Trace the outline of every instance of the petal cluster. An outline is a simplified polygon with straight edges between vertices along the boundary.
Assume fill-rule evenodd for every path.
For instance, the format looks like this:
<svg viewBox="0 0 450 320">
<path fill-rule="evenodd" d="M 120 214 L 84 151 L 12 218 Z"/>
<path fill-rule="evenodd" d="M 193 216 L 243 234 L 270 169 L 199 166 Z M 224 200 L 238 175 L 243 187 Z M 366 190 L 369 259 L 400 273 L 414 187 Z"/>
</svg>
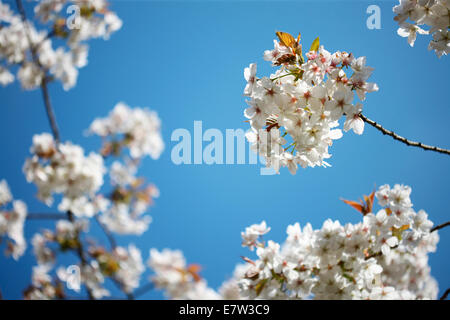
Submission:
<svg viewBox="0 0 450 320">
<path fill-rule="evenodd" d="M 178 250 L 165 249 L 161 251 L 151 248 L 148 263 L 155 273 L 151 279 L 155 284 L 157 288 L 165 290 L 166 296 L 173 299 L 204 300 L 220 299 L 220 295 L 212 289 L 208 287 L 206 281 L 200 277 L 198 273 L 200 270 L 198 265 L 187 265 L 182 252 Z"/>
<path fill-rule="evenodd" d="M 114 108 L 106 118 L 99 118 L 94 120 L 89 129 L 89 132 L 104 138 L 110 138 L 103 148 L 103 155 L 117 154 L 124 147 L 128 147 L 132 158 L 140 158 L 148 155 L 154 159 L 158 159 L 164 148 L 164 144 L 161 135 L 161 122 L 156 112 L 145 108 L 131 108 L 120 101 Z"/>
<path fill-rule="evenodd" d="M 365 100 L 366 93 L 378 90 L 378 85 L 367 81 L 374 69 L 367 66 L 365 57 L 355 58 L 352 54 L 338 51 L 332 54 L 317 44 L 317 48 L 308 52 L 305 59 L 301 52 L 301 45 L 297 43 L 288 46 L 274 39 L 274 49 L 265 51 L 264 58 L 280 68 L 269 77 L 257 78 L 256 73 L 256 65 L 252 64 L 243 72 L 247 83 L 243 94 L 250 98 L 246 103 L 250 106 L 245 110 L 244 114 L 251 126 L 251 130 L 246 136 L 254 151 L 264 158 L 268 167 L 272 167 L 278 172 L 280 167 L 287 167 L 293 175 L 299 167 L 330 166 L 325 160 L 332 156 L 327 152 L 334 140 L 342 138 L 342 131 L 338 128 L 340 119 L 345 116 L 344 131 L 352 130 L 357 134 L 363 134 L 364 122 L 359 116 L 362 111 L 362 103 L 354 103 L 356 95 L 360 101 Z"/>
<path fill-rule="evenodd" d="M 73 212 L 76 216 L 83 216 L 92 217 L 98 210 L 94 196 L 103 184 L 103 177 L 105 170 L 103 159 L 99 154 L 92 152 L 86 156 L 82 147 L 73 144 L 69 142 L 57 144 L 51 135 L 47 133 L 33 136 L 33 143 L 30 151 L 32 156 L 26 160 L 23 168 L 27 181 L 35 184 L 38 188 L 38 198 L 50 206 L 53 202 L 53 196 L 60 193 L 63 197 L 58 207 L 59 210 L 64 212 L 69 211 Z"/>
<path fill-rule="evenodd" d="M 408 186 L 396 185 L 392 188 L 386 185 L 381 187 L 376 194 L 382 208 L 376 213 L 366 213 L 361 223 L 341 225 L 338 221 L 326 220 L 320 229 L 314 229 L 307 223 L 302 229 L 298 223 L 288 226 L 286 240 L 282 245 L 270 240 L 266 243 L 258 240 L 256 254 L 258 259 L 254 261 L 247 258 L 248 268 L 238 282 L 241 297 L 252 299 L 390 299 L 435 299 L 438 293 L 436 282 L 430 274 L 428 263 L 428 253 L 434 251 L 438 240 L 438 234 L 430 231 L 432 224 L 424 211 L 415 212 L 409 197 L 411 190 Z M 254 242 L 250 244 L 244 241 L 242 245 L 255 246 Z"/>
<path fill-rule="evenodd" d="M 9 240 L 7 244 L 7 253 L 12 255 L 15 260 L 18 260 L 24 253 L 26 249 L 26 242 L 24 236 L 24 226 L 27 214 L 27 206 L 22 200 L 13 200 L 13 198 L 6 180 L 0 180 L 0 240 L 5 236 L 7 236 Z"/>
<path fill-rule="evenodd" d="M 398 22 L 399 26 L 397 32 L 399 36 L 406 37 L 410 46 L 414 46 L 417 34 L 428 35 L 432 35 L 432 39 L 429 44 L 428 49 L 434 50 L 437 56 L 447 55 L 450 50 L 450 36 L 449 32 L 450 22 L 450 0 L 400 0 L 398 5 L 393 7 L 393 11 L 396 15 L 394 19 Z M 421 26 L 427 26 L 428 30 L 423 29 Z"/>
<path fill-rule="evenodd" d="M 35 19 L 40 21 L 41 30 L 37 28 L 35 24 L 30 21 L 23 21 L 21 16 L 13 12 L 8 5 L 0 1 L 0 62 L 4 62 L 0 65 L 0 85 L 6 85 L 14 81 L 13 69 L 18 66 L 17 77 L 24 89 L 31 90 L 40 86 L 45 78 L 47 82 L 56 79 L 62 83 L 64 90 L 68 90 L 75 86 L 78 76 L 78 69 L 87 65 L 88 47 L 86 41 L 95 38 L 101 38 L 108 39 L 110 35 L 121 28 L 122 23 L 115 13 L 108 9 L 108 2 L 103 0 L 42 0 L 37 3 L 34 8 Z M 76 14 L 71 22 L 68 16 L 69 12 Z"/>
</svg>

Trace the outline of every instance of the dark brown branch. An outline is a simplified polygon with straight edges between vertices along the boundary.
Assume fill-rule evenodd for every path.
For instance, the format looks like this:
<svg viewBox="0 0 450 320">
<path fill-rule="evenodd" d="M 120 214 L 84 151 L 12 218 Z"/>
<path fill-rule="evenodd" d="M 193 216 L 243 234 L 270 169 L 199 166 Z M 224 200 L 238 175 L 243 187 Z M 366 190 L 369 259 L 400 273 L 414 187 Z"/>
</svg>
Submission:
<svg viewBox="0 0 450 320">
<path fill-rule="evenodd" d="M 450 150 L 434 146 L 427 145 L 420 142 L 412 141 L 400 136 L 392 131 L 386 129 L 378 123 L 368 118 L 362 114 L 359 114 L 360 118 L 365 122 L 369 124 L 374 127 L 385 135 L 389 135 L 390 136 L 394 139 L 403 143 L 409 146 L 417 147 L 422 149 L 427 150 L 433 151 L 445 154 L 450 155 Z"/>
<path fill-rule="evenodd" d="M 28 213 L 26 218 L 29 220 L 54 220 L 67 219 L 67 216 L 63 214 L 57 213 Z"/>
<path fill-rule="evenodd" d="M 450 288 L 448 288 L 440 298 L 439 300 L 446 300 L 448 296 L 450 293 Z"/>
<path fill-rule="evenodd" d="M 52 132 L 54 138 L 56 143 L 58 144 L 60 140 L 59 130 L 57 125 L 56 120 L 51 103 L 50 98 L 48 91 L 47 82 L 48 80 L 45 74 L 46 73 L 40 62 L 38 57 L 36 48 L 32 42 L 28 32 L 26 32 L 29 45 L 32 57 L 35 64 L 38 65 L 44 74 L 41 84 L 41 89 L 44 101 L 44 103 L 47 115 Z M 23 6 L 22 0 L 15 0 L 25 29 L 28 29 L 26 14 L 25 10 Z"/>
<path fill-rule="evenodd" d="M 435 231 L 443 228 L 447 226 L 450 226 L 450 221 L 443 223 L 434 227 L 430 230 L 430 232 L 434 232 Z"/>
</svg>

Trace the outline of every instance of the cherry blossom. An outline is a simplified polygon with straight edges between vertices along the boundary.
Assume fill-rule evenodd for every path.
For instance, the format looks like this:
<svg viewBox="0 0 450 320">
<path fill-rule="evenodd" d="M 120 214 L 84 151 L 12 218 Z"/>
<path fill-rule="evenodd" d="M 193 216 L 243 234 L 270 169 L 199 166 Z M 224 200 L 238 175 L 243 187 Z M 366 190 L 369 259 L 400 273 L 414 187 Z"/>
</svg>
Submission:
<svg viewBox="0 0 450 320">
<path fill-rule="evenodd" d="M 119 152 L 122 147 L 129 147 L 131 158 L 139 158 L 148 155 L 154 159 L 158 159 L 164 148 L 164 144 L 162 140 L 160 130 L 161 122 L 156 112 L 148 109 L 136 108 L 131 108 L 120 101 L 114 108 L 106 118 L 95 119 L 89 128 L 89 132 L 105 138 L 110 136 L 110 140 L 104 145 L 102 155 L 108 155 Z"/>
<path fill-rule="evenodd" d="M 24 235 L 24 225 L 27 214 L 27 206 L 22 200 L 13 200 L 13 198 L 6 180 L 0 180 L 0 240 L 6 235 L 11 241 L 7 242 L 8 247 L 6 251 L 9 255 L 10 253 L 14 259 L 17 260 L 23 255 L 27 247 Z"/>
<path fill-rule="evenodd" d="M 288 34 L 278 32 L 279 41 L 274 40 L 275 49 L 265 52 L 264 59 L 271 61 L 274 66 L 279 66 L 275 73 L 268 77 L 256 78 L 256 64 L 251 64 L 244 72 L 247 85 L 243 93 L 251 99 L 246 102 L 249 106 L 244 113 L 252 129 L 246 136 L 252 147 L 266 162 L 266 166 L 271 167 L 278 173 L 280 167 L 287 167 L 292 174 L 296 173 L 299 164 L 301 167 L 330 166 L 325 160 L 332 156 L 327 152 L 334 140 L 340 139 L 343 134 L 338 127 L 340 118 L 345 115 L 344 131 L 352 130 L 358 134 L 363 134 L 364 123 L 360 116 L 362 109 L 362 103 L 353 104 L 356 96 L 362 101 L 366 99 L 366 93 L 378 90 L 378 85 L 367 81 L 374 69 L 367 66 L 365 57 L 356 58 L 351 54 L 339 51 L 332 54 L 320 46 L 317 39 L 309 52 L 306 53 L 307 60 L 303 57 L 300 42 Z M 352 70 L 352 74 L 347 75 L 347 69 Z"/>
<path fill-rule="evenodd" d="M 432 278 L 428 264 L 428 252 L 434 252 L 438 241 L 437 232 L 430 232 L 432 225 L 425 211 L 414 212 L 409 196 L 411 191 L 409 187 L 397 185 L 392 189 L 386 185 L 379 188 L 376 194 L 380 204 L 385 207 L 376 213 L 366 213 L 362 223 L 341 225 L 338 221 L 326 220 L 321 229 L 313 230 L 308 223 L 302 230 L 297 222 L 287 228 L 288 237 L 282 245 L 269 240 L 266 246 L 263 242 L 256 243 L 258 260 L 245 259 L 248 263 L 247 270 L 238 282 L 240 297 L 254 299 L 303 299 L 307 298 L 322 299 L 436 299 L 438 291 L 436 281 Z M 394 214 L 394 208 L 399 208 L 410 213 L 406 220 Z M 244 241 L 242 245 L 255 246 Z M 247 233 L 243 233 L 244 240 Z"/>
<path fill-rule="evenodd" d="M 187 265 L 184 257 L 181 251 L 166 249 L 159 251 L 155 249 L 151 249 L 148 264 L 155 273 L 151 279 L 155 284 L 157 288 L 164 289 L 167 296 L 173 299 L 204 300 L 219 299 L 220 295 L 212 289 L 208 287 L 205 280 L 200 277 L 198 273 L 199 269 L 199 265 Z"/>
<path fill-rule="evenodd" d="M 110 35 L 121 28 L 122 23 L 115 13 L 109 10 L 107 1 L 99 0 L 44 0 L 38 2 L 34 8 L 35 17 L 40 20 L 43 29 L 39 30 L 33 22 L 24 20 L 22 16 L 13 12 L 8 5 L 0 1 L 0 62 L 4 62 L 8 68 L 0 67 L 0 84 L 5 85 L 12 83 L 15 77 L 12 72 L 14 66 L 18 65 L 17 77 L 25 90 L 31 90 L 41 86 L 44 81 L 48 82 L 54 79 L 62 83 L 64 90 L 69 90 L 75 86 L 78 76 L 78 69 L 87 65 L 88 47 L 85 42 L 94 38 L 108 39 Z M 79 16 L 73 21 L 74 25 L 70 24 L 64 9 L 72 5 L 76 5 L 79 10 Z"/>
<path fill-rule="evenodd" d="M 96 212 L 96 208 L 92 201 L 96 193 L 103 184 L 103 177 L 105 170 L 103 159 L 100 155 L 92 152 L 87 156 L 84 155 L 84 150 L 80 147 L 69 142 L 56 145 L 51 135 L 47 133 L 33 136 L 33 144 L 30 150 L 32 157 L 27 159 L 23 169 L 28 182 L 34 183 L 38 188 L 38 198 L 48 205 L 53 205 L 53 194 L 62 194 L 63 198 L 58 208 L 62 212 L 70 211 L 79 217 L 83 216 L 92 217 Z"/>
<path fill-rule="evenodd" d="M 450 0 L 400 0 L 398 5 L 394 6 L 393 11 L 396 15 L 394 19 L 400 24 L 397 32 L 399 36 L 406 37 L 410 46 L 414 46 L 417 34 L 426 35 L 431 34 L 432 38 L 428 47 L 429 50 L 434 50 L 437 56 L 447 55 L 450 50 L 450 40 L 448 30 L 450 23 L 449 13 L 450 13 Z M 430 28 L 427 30 L 420 28 L 424 25 Z"/>
</svg>

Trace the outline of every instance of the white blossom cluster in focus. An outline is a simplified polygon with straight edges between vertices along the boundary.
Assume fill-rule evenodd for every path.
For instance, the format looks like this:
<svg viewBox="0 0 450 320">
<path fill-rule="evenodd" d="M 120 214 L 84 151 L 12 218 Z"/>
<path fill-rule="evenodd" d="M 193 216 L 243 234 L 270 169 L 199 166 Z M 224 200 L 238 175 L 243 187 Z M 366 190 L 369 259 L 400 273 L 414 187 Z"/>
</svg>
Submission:
<svg viewBox="0 0 450 320">
<path fill-rule="evenodd" d="M 253 129 L 245 135 L 255 151 L 266 160 L 266 166 L 274 168 L 278 173 L 280 167 L 286 166 L 292 174 L 296 173 L 298 165 L 302 167 L 329 166 L 324 160 L 332 156 L 327 152 L 333 141 L 342 137 L 342 132 L 338 128 L 341 117 L 345 116 L 344 131 L 352 130 L 358 134 L 363 134 L 364 123 L 359 115 L 362 111 L 362 103 L 354 104 L 355 94 L 361 101 L 365 100 L 366 93 L 378 90 L 378 85 L 367 81 L 374 69 L 367 66 L 365 57 L 356 58 L 350 53 L 338 51 L 332 54 L 320 46 L 317 38 L 306 55 L 307 60 L 303 57 L 300 36 L 296 39 L 284 32 L 276 32 L 280 41 L 274 40 L 274 49 L 265 51 L 264 58 L 280 68 L 269 77 L 256 78 L 256 64 L 252 64 L 243 72 L 247 83 L 243 94 L 251 99 L 245 102 L 249 105 L 244 114 Z"/>
<path fill-rule="evenodd" d="M 1 180 L 0 183 L 0 244 L 6 235 L 11 241 L 7 241 L 7 247 L 6 252 L 11 255 L 16 261 L 24 254 L 27 245 L 24 236 L 24 225 L 27 214 L 27 207 L 25 203 L 20 200 L 13 200 L 13 198 L 6 180 Z"/>
<path fill-rule="evenodd" d="M 111 34 L 121 28 L 122 23 L 115 13 L 109 10 L 107 1 L 101 0 L 41 0 L 34 8 L 35 17 L 27 17 L 28 20 L 24 22 L 20 14 L 16 13 L 6 4 L 0 0 L 0 85 L 6 85 L 14 81 L 15 77 L 13 73 L 17 68 L 17 77 L 20 81 L 23 88 L 29 90 L 39 87 L 44 79 L 50 81 L 54 79 L 61 81 L 64 89 L 69 90 L 77 83 L 78 69 L 87 66 L 88 46 L 85 42 L 92 38 L 101 38 L 108 39 Z M 79 15 L 73 19 L 74 24 L 69 22 L 70 15 L 64 10 L 73 5 L 77 6 Z M 40 22 L 33 23 L 31 18 L 35 18 Z M 42 31 L 35 25 L 43 26 Z M 59 45 L 62 39 L 65 44 Z M 58 47 L 54 47 L 54 43 L 58 43 Z"/>
<path fill-rule="evenodd" d="M 147 155 L 154 159 L 158 159 L 164 148 L 164 143 L 161 136 L 161 122 L 156 112 L 145 108 L 131 108 L 120 101 L 114 108 L 106 118 L 95 119 L 89 128 L 89 132 L 97 135 L 103 138 L 111 138 L 104 145 L 102 155 L 118 154 L 123 147 L 128 147 L 132 158 L 140 158 Z"/>
<path fill-rule="evenodd" d="M 239 282 L 240 294 L 243 298 L 256 299 L 391 299 L 436 299 L 438 291 L 436 282 L 430 274 L 428 263 L 428 252 L 434 252 L 439 238 L 437 232 L 430 232 L 432 225 L 424 211 L 415 212 L 410 201 L 411 188 L 401 185 L 395 185 L 392 189 L 386 185 L 379 188 L 376 194 L 379 204 L 384 207 L 376 213 L 365 213 L 362 223 L 341 225 L 338 221 L 326 220 L 321 228 L 316 230 L 309 224 L 301 228 L 298 222 L 287 227 L 287 240 L 281 245 L 270 240 L 266 243 L 261 240 L 248 242 L 258 233 L 262 235 L 268 231 L 264 222 L 247 228 L 243 235 L 243 245 L 257 247 L 256 253 L 259 258 L 255 261 L 245 258 L 249 267 Z"/>
<path fill-rule="evenodd" d="M 53 194 L 62 194 L 63 197 L 58 207 L 59 210 L 64 212 L 71 211 L 76 215 L 82 217 L 91 217 L 100 210 L 103 205 L 95 198 L 95 194 L 103 184 L 103 176 L 106 170 L 104 166 L 103 158 L 99 154 L 92 152 L 86 157 L 83 148 L 70 142 L 64 143 L 56 144 L 52 136 L 47 133 L 33 136 L 33 144 L 30 150 L 32 156 L 27 159 L 23 168 L 27 181 L 35 184 L 38 188 L 38 198 L 50 206 L 53 204 Z"/>
<path fill-rule="evenodd" d="M 409 44 L 413 46 L 416 39 L 417 33 L 424 35 L 432 34 L 432 38 L 427 49 L 434 50 L 437 56 L 447 55 L 450 50 L 450 35 L 449 31 L 450 23 L 450 0 L 400 0 L 398 5 L 393 7 L 393 11 L 396 15 L 394 19 L 400 24 L 397 32 L 399 36 L 406 37 Z M 430 28 L 427 30 L 420 28 L 424 25 Z"/>
</svg>

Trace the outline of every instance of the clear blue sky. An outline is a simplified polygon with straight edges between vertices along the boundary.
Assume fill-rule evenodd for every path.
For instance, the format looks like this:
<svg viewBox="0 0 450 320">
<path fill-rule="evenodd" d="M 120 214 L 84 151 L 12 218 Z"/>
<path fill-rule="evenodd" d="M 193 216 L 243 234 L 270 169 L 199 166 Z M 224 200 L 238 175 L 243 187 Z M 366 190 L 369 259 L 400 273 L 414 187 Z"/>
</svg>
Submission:
<svg viewBox="0 0 450 320">
<path fill-rule="evenodd" d="M 338 219 L 342 222 L 358 222 L 361 218 L 357 212 L 340 201 L 340 197 L 356 199 L 372 190 L 375 185 L 402 183 L 413 187 L 412 199 L 415 209 L 425 209 L 435 223 L 448 221 L 449 156 L 404 146 L 368 126 L 361 137 L 349 132 L 331 148 L 331 168 L 309 168 L 292 177 L 286 169 L 276 176 L 260 176 L 258 165 L 208 165 L 175 166 L 170 159 L 170 151 L 175 144 L 170 141 L 171 132 L 177 128 L 193 129 L 193 120 L 202 120 L 204 129 L 249 128 L 244 122 L 243 69 L 251 62 L 258 63 L 259 75 L 268 75 L 272 67 L 262 59 L 263 51 L 272 47 L 275 30 L 281 30 L 296 34 L 299 30 L 308 46 L 317 35 L 329 51 L 343 50 L 366 56 L 369 65 L 375 68 L 372 78 L 380 87 L 379 92 L 369 94 L 364 106 L 366 115 L 407 137 L 449 148 L 449 129 L 448 80 L 450 61 L 448 57 L 438 58 L 426 48 L 429 38 L 419 37 L 414 48 L 410 48 L 405 39 L 397 36 L 392 10 L 395 1 L 324 1 L 259 2 L 253 1 L 217 2 L 113 1 L 111 7 L 124 22 L 123 28 L 108 41 L 92 40 L 88 66 L 81 70 L 77 86 L 69 92 L 64 92 L 59 84 L 51 85 L 50 90 L 63 140 L 70 140 L 90 150 L 98 150 L 99 139 L 84 136 L 83 132 L 95 117 L 105 116 L 117 102 L 123 101 L 132 106 L 146 106 L 159 111 L 166 148 L 159 161 L 146 160 L 141 173 L 160 187 L 161 195 L 151 213 L 154 220 L 148 232 L 141 237 L 119 237 L 119 243 L 134 242 L 141 248 L 146 260 L 150 247 L 182 249 L 189 262 L 200 263 L 204 268 L 202 274 L 213 288 L 217 288 L 231 273 L 241 254 L 249 254 L 240 244 L 240 232 L 247 226 L 265 219 L 272 229 L 267 238 L 282 241 L 288 224 L 310 222 L 318 228 L 326 218 Z M 22 167 L 34 134 L 49 130 L 40 91 L 24 92 L 17 83 L 6 88 L 0 88 L 0 138 L 1 161 L 0 178 L 7 178 L 15 198 L 26 200 L 31 212 L 48 210 L 33 197 L 37 189 L 25 181 Z M 18 262 L 0 257 L 0 289 L 6 298 L 19 298 L 29 282 L 35 260 L 29 248 L 26 255 Z M 448 250 L 450 246 L 450 230 L 442 230 L 437 252 L 430 257 L 432 273 L 438 280 L 441 292 L 450 286 Z M 366 25 L 366 7 L 371 4 L 380 4 L 382 30 L 367 30 Z M 53 223 L 29 222 L 26 226 L 27 239 L 44 227 L 51 227 Z M 160 292 L 154 291 L 142 297 L 150 299 L 163 297 Z M 94 228 L 94 234 L 106 243 L 99 230 Z"/>
</svg>

